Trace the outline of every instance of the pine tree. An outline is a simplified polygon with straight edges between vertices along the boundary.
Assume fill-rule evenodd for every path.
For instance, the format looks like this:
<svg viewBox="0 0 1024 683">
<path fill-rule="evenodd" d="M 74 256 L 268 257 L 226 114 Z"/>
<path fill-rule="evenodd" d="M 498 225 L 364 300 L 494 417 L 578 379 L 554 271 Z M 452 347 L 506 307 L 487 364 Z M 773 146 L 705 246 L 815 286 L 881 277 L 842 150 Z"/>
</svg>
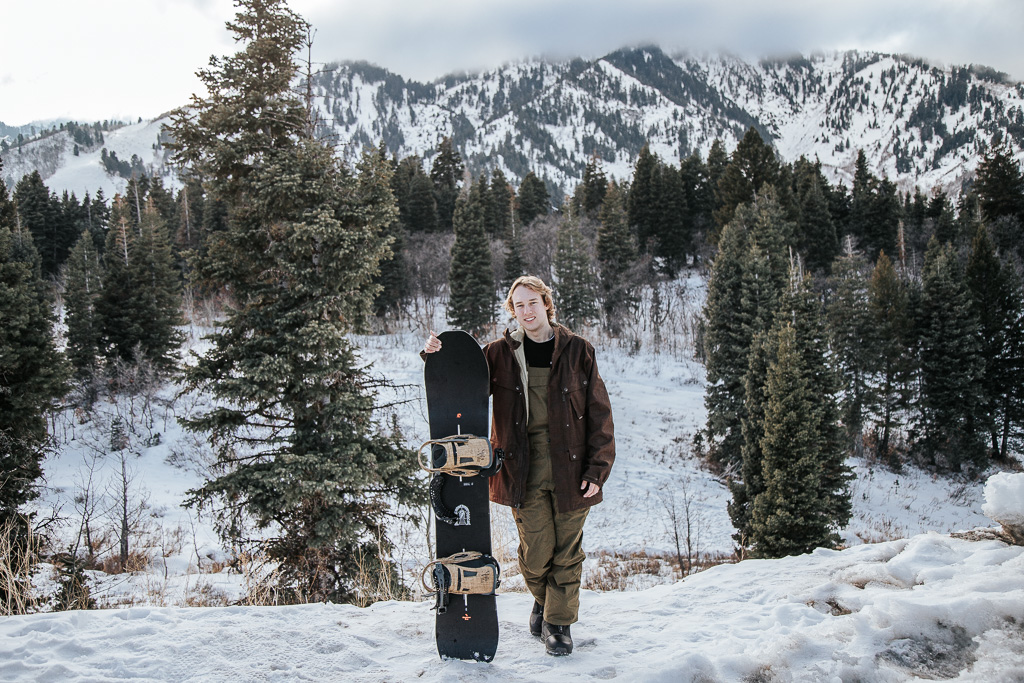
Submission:
<svg viewBox="0 0 1024 683">
<path fill-rule="evenodd" d="M 37 481 L 42 474 L 41 463 L 49 445 L 46 414 L 65 390 L 66 364 L 54 345 L 52 306 L 46 295 L 47 289 L 41 278 L 40 258 L 32 239 L 24 230 L 14 233 L 6 222 L 0 222 L 0 320 L 4 321 L 0 328 L 0 488 L 0 523 L 10 522 L 24 504 L 38 496 Z M 7 188 L 0 180 L 0 208 L 7 203 Z M 7 210 L 0 212 L 0 220 L 7 220 Z"/>
<path fill-rule="evenodd" d="M 406 255 L 407 233 L 400 220 L 400 210 L 395 210 L 393 219 L 384 223 L 383 235 L 389 246 L 389 252 L 382 257 L 374 283 L 379 289 L 374 301 L 374 311 L 378 318 L 397 312 L 409 297 L 410 289 L 407 272 Z M 367 194 L 362 198 L 364 204 L 368 203 L 377 206 L 389 205 L 393 202 L 397 206 L 393 192 L 395 166 L 388 160 L 386 147 L 383 140 L 375 150 L 370 149 L 370 154 L 375 154 L 374 163 L 366 167 L 365 181 L 360 188 Z M 387 186 L 382 185 L 386 179 Z"/>
<path fill-rule="evenodd" d="M 162 374 L 169 374 L 178 362 L 178 349 L 185 338 L 177 328 L 182 322 L 180 311 L 181 303 L 181 289 L 164 220 L 154 202 L 147 200 L 137 236 L 133 241 L 129 253 L 130 280 L 132 289 L 121 305 L 136 318 L 140 336 L 135 341 L 146 359 Z"/>
<path fill-rule="evenodd" d="M 778 336 L 784 327 L 793 332 L 793 348 L 808 394 L 814 397 L 813 405 L 799 407 L 806 413 L 808 437 L 817 472 L 814 479 L 816 506 L 831 528 L 843 527 L 852 515 L 848 485 L 851 473 L 845 462 L 836 398 L 837 384 L 835 376 L 826 363 L 827 345 L 820 300 L 811 290 L 809 278 L 800 276 L 798 267 L 791 268 L 791 284 L 782 301 L 771 332 L 759 331 L 753 342 L 745 381 L 746 413 L 743 418 L 742 481 L 729 484 L 734 496 L 728 510 L 738 533 L 733 537 L 743 546 L 753 545 L 756 552 L 764 552 L 764 529 L 759 529 L 765 514 L 776 514 L 763 509 L 755 514 L 756 507 L 774 504 L 775 497 L 769 493 L 769 485 L 777 467 L 788 468 L 792 463 L 768 461 L 772 457 L 786 459 L 768 439 L 779 416 L 771 413 L 773 402 L 783 398 L 773 394 L 770 378 L 782 360 L 779 354 Z"/>
<path fill-rule="evenodd" d="M 571 329 L 580 329 L 589 324 L 597 316 L 596 293 L 597 284 L 590 252 L 590 245 L 580 231 L 577 217 L 570 217 L 559 225 L 557 248 L 555 256 L 556 292 L 560 321 Z"/>
<path fill-rule="evenodd" d="M 985 369 L 978 337 L 979 328 L 963 273 L 952 246 L 940 244 L 934 237 L 930 242 L 923 269 L 920 319 L 918 325 L 921 360 L 920 427 L 921 437 L 916 446 L 919 453 L 929 463 L 953 471 L 987 466 L 983 441 L 981 378 Z"/>
<path fill-rule="evenodd" d="M 735 149 L 717 184 L 718 207 L 714 213 L 716 223 L 720 228 L 730 222 L 738 206 L 745 203 L 750 203 L 766 184 L 773 185 L 777 184 L 780 165 L 771 146 L 766 144 L 756 129 L 750 127 Z"/>
<path fill-rule="evenodd" d="M 505 242 L 504 265 L 504 279 L 501 283 L 501 292 L 507 292 L 518 277 L 526 274 L 526 267 L 523 250 L 522 228 L 517 224 L 518 220 L 512 220 L 510 226 L 510 235 Z"/>
<path fill-rule="evenodd" d="M 517 200 L 518 213 L 520 224 L 524 227 L 529 226 L 536 218 L 548 215 L 551 209 L 550 195 L 546 186 L 531 170 L 524 176 L 520 185 Z"/>
<path fill-rule="evenodd" d="M 60 265 L 66 258 L 71 245 L 77 236 L 76 232 L 69 240 L 64 230 L 64 223 L 62 219 L 59 199 L 50 193 L 38 171 L 34 171 L 21 179 L 15 187 L 14 196 L 21 226 L 31 234 L 40 258 L 42 277 L 48 278 L 56 274 Z"/>
<path fill-rule="evenodd" d="M 649 146 L 645 145 L 640 151 L 635 165 L 633 177 L 626 200 L 626 208 L 630 227 L 636 235 L 639 251 L 651 251 L 652 246 L 651 242 L 657 238 L 658 222 L 658 204 L 660 200 L 657 190 L 660 163 L 657 157 L 650 152 Z"/>
<path fill-rule="evenodd" d="M 816 409 L 821 399 L 815 392 L 808 377 L 808 369 L 800 351 L 794 326 L 781 320 L 768 340 L 774 359 L 767 370 L 764 434 L 761 445 L 763 453 L 762 472 L 765 490 L 753 500 L 750 519 L 750 543 L 754 557 L 780 557 L 808 552 L 818 547 L 834 547 L 839 541 L 837 528 L 845 522 L 830 517 L 830 504 L 822 490 L 823 466 L 819 431 L 823 418 Z"/>
<path fill-rule="evenodd" d="M 1009 435 L 1019 427 L 1021 417 L 1020 402 L 1024 377 L 1024 360 L 1017 353 L 1024 344 L 1022 321 L 1024 316 L 1018 279 L 1012 268 L 1003 265 L 997 256 L 987 230 L 980 224 L 973 241 L 966 269 L 966 281 L 972 298 L 973 310 L 979 324 L 981 355 L 985 362 L 981 383 L 983 412 L 990 437 L 992 455 L 1005 460 Z"/>
<path fill-rule="evenodd" d="M 974 190 L 978 196 L 981 209 L 985 218 L 991 222 L 1004 217 L 1013 217 L 1024 223 L 1024 178 L 1019 165 L 1013 158 L 1012 150 L 1005 146 L 999 146 L 986 153 L 977 170 Z"/>
<path fill-rule="evenodd" d="M 863 345 L 867 347 L 868 368 L 874 378 L 871 395 L 872 412 L 876 415 L 875 426 L 876 456 L 895 467 L 900 464 L 892 449 L 893 433 L 902 426 L 902 417 L 910 407 L 913 396 L 915 363 L 911 353 L 913 342 L 913 332 L 909 293 L 905 284 L 898 276 L 889 257 L 882 250 L 872 274 L 868 290 L 868 307 L 871 335 L 865 335 Z"/>
<path fill-rule="evenodd" d="M 132 305 L 138 301 L 135 297 L 141 284 L 134 278 L 139 272 L 132 268 L 131 256 L 137 236 L 130 219 L 132 209 L 122 195 L 115 195 L 111 209 L 110 224 L 104 249 L 101 295 L 96 303 L 100 325 L 103 356 L 109 360 L 120 359 L 129 362 L 136 361 L 135 352 L 143 334 L 142 328 L 143 322 Z"/>
<path fill-rule="evenodd" d="M 630 280 L 629 273 L 636 263 L 637 256 L 634 238 L 629 228 L 625 206 L 624 193 L 613 180 L 608 187 L 601 210 L 597 241 L 597 258 L 600 265 L 600 277 L 606 326 L 615 336 L 621 331 L 622 319 L 635 302 L 634 284 Z"/>
<path fill-rule="evenodd" d="M 433 184 L 434 194 L 437 210 L 437 219 L 439 230 L 448 231 L 453 229 L 454 214 L 456 201 L 459 195 L 459 186 L 465 168 L 462 159 L 453 145 L 451 138 L 447 137 L 440 144 L 438 154 L 433 163 L 430 173 L 430 178 Z"/>
<path fill-rule="evenodd" d="M 357 176 L 344 167 L 329 146 L 315 139 L 309 108 L 291 90 L 299 68 L 293 58 L 306 39 L 308 25 L 279 0 L 243 0 L 230 28 L 242 49 L 199 73 L 210 95 L 173 114 L 175 158 L 204 179 L 213 199 L 227 207 L 225 227 L 210 234 L 210 248 L 197 265 L 204 282 L 233 293 L 222 326 L 210 336 L 211 350 L 185 371 L 186 389 L 211 392 L 219 408 L 183 421 L 187 429 L 207 434 L 216 454 L 215 475 L 192 493 L 188 503 L 213 509 L 220 534 L 265 555 L 279 566 L 277 587 L 284 600 L 349 600 L 357 596 L 355 578 L 361 569 L 388 566 L 385 519 L 396 514 L 393 507 L 417 499 L 412 453 L 401 445 L 401 436 L 376 423 L 371 383 L 346 335 L 372 314 L 373 277 L 389 246 L 380 233 L 398 214 L 378 154 L 363 159 Z M 263 531 L 253 542 L 252 527 Z"/>
<path fill-rule="evenodd" d="M 577 187 L 573 202 L 574 209 L 582 216 L 596 218 L 606 194 L 608 187 L 608 181 L 599 158 L 595 152 L 590 158 L 584 169 L 582 181 Z"/>
<path fill-rule="evenodd" d="M 98 368 L 101 345 L 101 327 L 97 308 L 102 290 L 102 267 L 89 230 L 83 230 L 65 265 L 65 321 L 67 328 L 67 355 L 77 379 L 86 379 L 93 376 Z"/>
<path fill-rule="evenodd" d="M 799 253 L 804 254 L 808 268 L 816 272 L 825 272 L 839 254 L 839 242 L 824 190 L 827 184 L 820 171 L 820 164 L 810 164 L 802 159 L 796 165 L 797 200 L 799 207 L 795 239 L 795 245 Z"/>
<path fill-rule="evenodd" d="M 505 175 L 500 169 L 496 169 L 492 175 L 488 193 L 488 215 L 487 222 L 492 235 L 505 239 L 511 231 L 514 212 L 515 194 Z"/>
<path fill-rule="evenodd" d="M 784 253 L 783 235 L 791 230 L 773 193 L 769 191 L 757 197 L 754 203 L 742 205 L 722 234 L 719 253 L 713 266 L 704 313 L 704 343 L 708 383 L 705 399 L 708 415 L 706 432 L 711 445 L 710 456 L 716 466 L 724 469 L 738 468 L 742 461 L 742 424 L 745 414 L 745 380 L 752 344 L 758 333 L 770 330 L 782 294 L 788 281 L 789 262 Z"/>
<path fill-rule="evenodd" d="M 480 334 L 493 321 L 495 298 L 489 243 L 484 228 L 484 209 L 483 183 L 475 183 L 467 195 L 459 198 L 456 204 L 454 220 L 455 230 L 455 241 L 452 248 L 449 284 L 448 321 L 456 328 L 465 330 L 473 334 Z"/>
<path fill-rule="evenodd" d="M 868 266 L 852 248 L 851 240 L 847 239 L 845 252 L 833 264 L 828 286 L 832 294 L 826 310 L 834 370 L 838 376 L 840 389 L 840 409 L 848 447 L 856 452 L 859 448 L 869 402 L 869 367 L 873 350 L 866 342 L 870 337 L 871 330 L 868 312 L 866 274 Z"/>
</svg>

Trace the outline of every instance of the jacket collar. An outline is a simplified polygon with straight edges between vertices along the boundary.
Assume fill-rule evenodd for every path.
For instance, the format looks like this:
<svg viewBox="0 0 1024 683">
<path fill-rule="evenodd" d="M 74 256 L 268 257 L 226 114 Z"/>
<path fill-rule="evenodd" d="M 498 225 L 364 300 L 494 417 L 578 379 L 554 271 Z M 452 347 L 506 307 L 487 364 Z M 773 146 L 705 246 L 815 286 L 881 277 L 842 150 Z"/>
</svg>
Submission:
<svg viewBox="0 0 1024 683">
<path fill-rule="evenodd" d="M 568 342 L 572 334 L 568 329 L 556 322 L 551 324 L 554 334 L 555 341 L 553 355 L 553 361 Z M 514 330 L 506 327 L 503 337 L 513 351 L 517 350 L 522 345 L 525 334 L 525 330 L 521 327 Z"/>
</svg>

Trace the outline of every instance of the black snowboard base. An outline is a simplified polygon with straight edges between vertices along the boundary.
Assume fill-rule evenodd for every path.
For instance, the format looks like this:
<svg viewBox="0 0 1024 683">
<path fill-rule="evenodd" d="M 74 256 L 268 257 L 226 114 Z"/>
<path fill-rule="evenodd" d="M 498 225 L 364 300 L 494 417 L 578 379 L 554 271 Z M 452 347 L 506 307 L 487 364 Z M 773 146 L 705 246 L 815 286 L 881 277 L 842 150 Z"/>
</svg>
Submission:
<svg viewBox="0 0 1024 683">
<path fill-rule="evenodd" d="M 448 331 L 440 334 L 441 350 L 426 356 L 424 374 L 431 440 L 462 434 L 488 435 L 489 370 L 481 347 L 471 335 L 461 331 Z M 434 510 L 451 510 L 451 514 L 435 515 L 436 557 L 441 558 L 468 551 L 491 555 L 488 483 L 486 476 L 454 476 L 444 473 L 432 474 L 431 494 Z M 492 661 L 496 652 L 499 635 L 495 596 L 491 594 L 452 594 L 444 611 L 436 610 L 435 635 L 439 655 L 446 659 Z"/>
</svg>

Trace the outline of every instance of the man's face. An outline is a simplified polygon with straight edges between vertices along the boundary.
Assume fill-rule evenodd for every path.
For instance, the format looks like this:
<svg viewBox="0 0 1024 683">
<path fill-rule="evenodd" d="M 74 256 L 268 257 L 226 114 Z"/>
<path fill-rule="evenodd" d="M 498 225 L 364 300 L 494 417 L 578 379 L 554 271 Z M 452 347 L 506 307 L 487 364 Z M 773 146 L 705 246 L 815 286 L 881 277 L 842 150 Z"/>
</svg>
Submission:
<svg viewBox="0 0 1024 683">
<path fill-rule="evenodd" d="M 514 314 L 520 326 L 528 332 L 539 330 L 548 325 L 547 312 L 549 305 L 545 304 L 541 294 L 524 285 L 520 285 L 513 291 L 512 299 Z"/>
</svg>

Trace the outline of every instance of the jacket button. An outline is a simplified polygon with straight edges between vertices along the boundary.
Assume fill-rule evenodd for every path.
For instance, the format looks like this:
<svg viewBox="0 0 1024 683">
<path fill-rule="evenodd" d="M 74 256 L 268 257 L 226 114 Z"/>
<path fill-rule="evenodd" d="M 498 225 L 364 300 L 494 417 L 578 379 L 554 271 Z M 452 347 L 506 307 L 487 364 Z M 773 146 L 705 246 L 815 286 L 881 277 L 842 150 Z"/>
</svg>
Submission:
<svg viewBox="0 0 1024 683">
<path fill-rule="evenodd" d="M 577 455 L 573 454 L 571 455 L 571 459 L 575 460 Z"/>
</svg>

